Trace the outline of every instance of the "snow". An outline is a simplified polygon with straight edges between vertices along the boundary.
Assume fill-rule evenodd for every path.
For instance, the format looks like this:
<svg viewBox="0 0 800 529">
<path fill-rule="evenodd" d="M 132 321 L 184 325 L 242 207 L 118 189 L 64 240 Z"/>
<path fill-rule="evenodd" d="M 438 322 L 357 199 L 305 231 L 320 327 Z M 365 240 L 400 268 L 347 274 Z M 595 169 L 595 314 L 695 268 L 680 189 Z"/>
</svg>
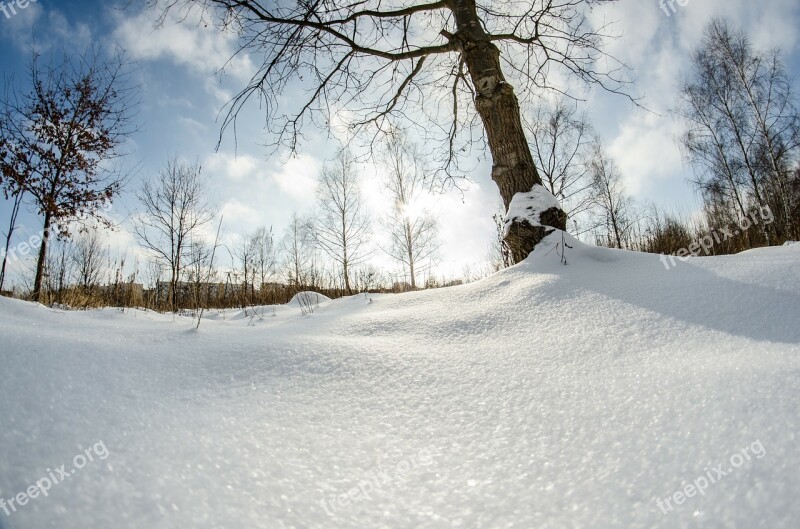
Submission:
<svg viewBox="0 0 800 529">
<path fill-rule="evenodd" d="M 304 291 L 298 293 L 290 300 L 289 305 L 315 304 L 319 304 L 331 301 L 332 299 L 320 293 L 312 291 Z"/>
<path fill-rule="evenodd" d="M 504 228 L 504 235 L 507 235 L 515 219 L 522 219 L 526 220 L 533 226 L 541 226 L 540 221 L 540 215 L 549 209 L 554 208 L 561 209 L 561 205 L 552 193 L 543 186 L 536 184 L 529 193 L 517 193 L 513 196 L 506 216 Z"/>
<path fill-rule="evenodd" d="M 800 246 L 755 250 L 734 256 L 693 258 L 667 269 L 658 256 L 589 247 L 569 239 L 568 267 L 559 262 L 561 233 L 553 233 L 525 263 L 476 283 L 452 288 L 393 295 L 360 295 L 324 303 L 309 317 L 296 305 L 281 306 L 261 319 L 217 314 L 195 331 L 191 319 L 138 311 L 67 312 L 0 298 L 0 497 L 7 501 L 56 468 L 102 442 L 108 452 L 7 517 L 0 509 L 1 528 L 476 528 L 542 527 L 663 528 L 751 527 L 796 528 L 800 519 L 800 452 L 796 449 L 800 427 Z M 719 467 L 728 474 L 665 513 L 657 505 Z"/>
</svg>

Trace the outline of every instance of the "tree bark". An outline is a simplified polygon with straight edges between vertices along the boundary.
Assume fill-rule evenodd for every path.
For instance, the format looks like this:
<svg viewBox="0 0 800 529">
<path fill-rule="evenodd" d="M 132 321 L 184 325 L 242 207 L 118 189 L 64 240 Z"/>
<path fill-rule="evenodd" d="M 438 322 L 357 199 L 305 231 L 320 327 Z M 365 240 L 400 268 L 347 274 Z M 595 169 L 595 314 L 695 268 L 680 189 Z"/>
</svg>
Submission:
<svg viewBox="0 0 800 529">
<path fill-rule="evenodd" d="M 41 302 L 41 290 L 47 250 L 47 247 L 50 234 L 51 218 L 51 214 L 48 210 L 45 215 L 42 237 L 37 263 L 32 299 L 34 302 Z"/>
<path fill-rule="evenodd" d="M 542 181 L 535 166 L 521 121 L 519 104 L 513 89 L 506 81 L 501 68 L 500 51 L 490 40 L 481 23 L 476 8 L 475 0 L 452 0 L 451 8 L 455 17 L 457 33 L 447 37 L 457 40 L 476 91 L 476 109 L 483 123 L 493 161 L 492 178 L 498 187 L 507 211 L 516 193 L 529 193 L 537 185 L 542 185 Z M 505 241 L 515 262 L 523 261 L 539 242 L 554 229 L 566 230 L 566 215 L 559 207 L 540 212 L 539 227 L 523 219 L 515 219 L 507 233 Z"/>
</svg>

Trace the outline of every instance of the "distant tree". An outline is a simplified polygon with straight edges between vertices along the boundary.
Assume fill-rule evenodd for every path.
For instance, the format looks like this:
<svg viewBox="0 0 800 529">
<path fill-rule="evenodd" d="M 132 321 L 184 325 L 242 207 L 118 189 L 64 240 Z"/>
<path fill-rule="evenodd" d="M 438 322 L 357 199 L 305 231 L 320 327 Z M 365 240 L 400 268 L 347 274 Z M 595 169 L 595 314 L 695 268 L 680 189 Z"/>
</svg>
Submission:
<svg viewBox="0 0 800 529">
<path fill-rule="evenodd" d="M 791 216 L 794 226 L 794 234 L 796 240 L 800 240 L 800 164 L 798 164 L 790 184 L 791 195 L 793 199 L 791 203 Z"/>
<path fill-rule="evenodd" d="M 352 156 L 346 149 L 341 149 L 337 154 L 334 162 L 323 169 L 320 179 L 313 233 L 315 243 L 338 267 L 344 289 L 349 295 L 354 293 L 350 282 L 353 269 L 364 262 L 368 255 L 367 249 L 370 233 L 369 219 L 366 213 L 358 181 L 357 169 Z"/>
<path fill-rule="evenodd" d="M 273 274 L 276 263 L 276 250 L 272 227 L 261 226 L 250 237 L 253 256 L 253 275 L 258 281 L 260 287 L 266 284 L 270 276 Z"/>
<path fill-rule="evenodd" d="M 469 0 L 420 0 L 404 2 L 327 0 L 311 2 L 292 0 L 269 3 L 257 0 L 148 0 L 149 5 L 162 7 L 162 21 L 173 10 L 184 21 L 193 9 L 215 21 L 222 30 L 239 34 L 241 45 L 237 53 L 250 53 L 261 62 L 250 83 L 232 100 L 223 128 L 233 123 L 236 116 L 252 96 L 261 98 L 267 111 L 267 127 L 277 143 L 295 150 L 303 128 L 309 124 L 330 124 L 334 115 L 355 131 L 388 131 L 392 125 L 415 125 L 418 132 L 442 145 L 442 166 L 449 175 L 461 174 L 457 158 L 474 142 L 473 125 L 480 122 L 493 160 L 492 175 L 507 210 L 515 196 L 535 192 L 542 182 L 524 134 L 514 82 L 524 98 L 543 88 L 548 88 L 556 69 L 583 82 L 617 92 L 623 88 L 617 75 L 625 69 L 603 51 L 608 28 L 592 28 L 587 15 L 590 9 L 609 0 L 535 0 L 528 2 L 497 2 Z M 529 216 L 512 218 L 506 239 L 515 260 L 520 262 L 549 231 L 565 228 L 565 214 L 556 206 L 543 211 L 530 211 Z M 286 89 L 305 82 L 307 97 L 285 98 Z M 344 106 L 349 113 L 335 113 Z"/>
<path fill-rule="evenodd" d="M 250 301 L 249 297 L 252 292 L 251 286 L 254 282 L 255 264 L 255 249 L 251 236 L 244 236 L 233 245 L 233 255 L 236 260 L 236 269 L 243 281 L 244 289 L 242 293 L 244 296 L 243 305 L 247 305 Z"/>
<path fill-rule="evenodd" d="M 73 267 L 73 276 L 78 285 L 82 287 L 85 291 L 89 291 L 99 284 L 108 260 L 108 252 L 100 239 L 98 231 L 95 227 L 86 231 L 79 236 L 75 242 L 72 249 L 71 256 Z"/>
<path fill-rule="evenodd" d="M 375 265 L 368 264 L 357 269 L 355 273 L 355 283 L 359 291 L 368 292 L 379 286 L 383 279 L 383 274 Z"/>
<path fill-rule="evenodd" d="M 625 192 L 622 178 L 613 161 L 603 150 L 602 146 L 597 142 L 591 164 L 591 176 L 597 199 L 598 210 L 606 230 L 604 236 L 608 245 L 621 249 L 623 248 L 627 232 L 633 226 L 632 211 L 632 200 Z"/>
<path fill-rule="evenodd" d="M 575 104 L 562 98 L 553 103 L 545 103 L 538 106 L 528 119 L 527 128 L 533 156 L 542 177 L 543 184 L 560 202 L 568 218 L 574 220 L 593 206 L 595 198 L 592 189 L 592 180 L 590 176 L 590 165 L 595 141 L 588 117 L 585 113 L 579 113 Z"/>
<path fill-rule="evenodd" d="M 383 250 L 409 270 L 411 288 L 416 289 L 417 264 L 433 256 L 439 247 L 437 218 L 428 210 L 419 206 L 426 186 L 426 169 L 423 164 L 423 156 L 416 145 L 411 142 L 401 132 L 395 132 L 390 138 L 383 153 L 381 166 L 389 197 L 393 202 L 392 208 L 382 221 L 390 238 L 389 246 Z"/>
<path fill-rule="evenodd" d="M 655 205 L 651 205 L 647 220 L 647 227 L 640 241 L 636 241 L 638 250 L 650 253 L 667 254 L 675 254 L 684 248 L 688 248 L 697 239 L 697 231 L 692 229 L 689 224 L 674 216 L 661 213 Z"/>
<path fill-rule="evenodd" d="M 50 246 L 47 257 L 45 261 L 45 270 L 43 274 L 43 290 L 46 290 L 50 296 L 49 302 L 64 303 L 64 296 L 72 270 L 72 260 L 69 258 L 72 251 L 72 245 L 70 240 L 62 240 L 55 244 Z M 43 300 L 43 296 L 39 299 Z"/>
<path fill-rule="evenodd" d="M 134 232 L 141 246 L 150 251 L 165 267 L 169 274 L 168 304 L 173 311 L 178 311 L 178 288 L 180 279 L 185 270 L 198 262 L 197 244 L 203 243 L 201 230 L 208 225 L 217 213 L 217 209 L 207 195 L 207 179 L 203 176 L 200 165 L 184 163 L 175 158 L 167 163 L 158 176 L 145 182 L 136 194 L 144 210 L 134 219 Z"/>
<path fill-rule="evenodd" d="M 110 161 L 122 155 L 122 146 L 132 132 L 131 121 L 133 103 L 132 92 L 125 74 L 125 59 L 120 53 L 106 60 L 91 52 L 76 60 L 67 58 L 44 66 L 35 54 L 29 68 L 29 87 L 24 91 L 8 90 L 0 103 L 0 168 L 4 186 L 13 188 L 31 198 L 38 212 L 44 220 L 32 294 L 34 300 L 39 300 L 51 229 L 57 228 L 57 235 L 69 236 L 68 223 L 79 217 L 93 217 L 102 223 L 108 221 L 97 212 L 120 191 L 122 180 L 107 170 Z"/>
<path fill-rule="evenodd" d="M 283 265 L 289 285 L 298 290 L 308 285 L 310 280 L 309 268 L 313 259 L 313 237 L 311 233 L 311 221 L 300 217 L 294 212 L 281 240 L 281 251 L 283 258 Z"/>
<path fill-rule="evenodd" d="M 786 238 L 792 230 L 793 221 L 791 215 L 797 198 L 791 191 L 792 166 L 800 153 L 800 119 L 791 80 L 787 74 L 778 50 L 761 50 L 754 47 L 744 32 L 735 30 L 724 19 L 715 19 L 706 26 L 702 41 L 692 54 L 692 71 L 682 87 L 679 112 L 688 125 L 681 141 L 687 157 L 697 170 L 697 184 L 707 201 L 725 198 L 740 220 L 748 216 L 752 207 L 770 207 L 776 215 L 776 222 L 770 226 L 762 226 L 767 242 L 776 238 Z"/>
<path fill-rule="evenodd" d="M 7 266 L 8 256 L 14 232 L 15 232 L 17 219 L 24 197 L 24 187 L 16 182 L 3 179 L 3 182 L 9 182 L 3 188 L 6 200 L 11 201 L 12 205 L 9 220 L 8 230 L 5 234 L 5 243 L 2 262 L 0 266 L 0 291 L 2 291 L 4 286 Z"/>
<path fill-rule="evenodd" d="M 189 258 L 184 274 L 187 283 L 191 286 L 190 293 L 193 298 L 191 301 L 195 309 L 199 309 L 208 306 L 209 298 L 211 293 L 208 286 L 215 274 L 213 267 L 212 256 L 214 252 L 212 245 L 199 238 L 194 238 L 191 243 L 189 253 Z"/>
<path fill-rule="evenodd" d="M 232 254 L 237 262 L 237 266 L 245 285 L 249 296 L 254 293 L 256 284 L 261 288 L 266 284 L 269 277 L 273 274 L 276 263 L 276 251 L 272 229 L 262 226 L 250 234 L 245 235 L 234 245 Z"/>
</svg>

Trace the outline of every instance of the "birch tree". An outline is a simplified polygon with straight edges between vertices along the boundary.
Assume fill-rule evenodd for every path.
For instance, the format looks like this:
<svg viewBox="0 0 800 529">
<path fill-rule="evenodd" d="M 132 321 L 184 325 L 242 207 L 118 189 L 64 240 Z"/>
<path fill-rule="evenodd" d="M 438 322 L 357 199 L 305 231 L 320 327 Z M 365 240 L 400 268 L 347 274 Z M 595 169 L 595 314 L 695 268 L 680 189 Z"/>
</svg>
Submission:
<svg viewBox="0 0 800 529">
<path fill-rule="evenodd" d="M 319 248 L 338 266 L 344 289 L 349 295 L 353 293 L 351 282 L 351 274 L 357 266 L 365 262 L 368 256 L 367 245 L 370 233 L 369 219 L 364 206 L 358 181 L 358 175 L 352 155 L 347 150 L 343 149 L 338 152 L 334 162 L 323 169 L 318 189 L 318 198 L 313 233 L 314 239 Z"/>
<path fill-rule="evenodd" d="M 284 233 L 280 243 L 283 265 L 288 283 L 297 291 L 308 285 L 310 278 L 309 270 L 313 258 L 311 221 L 294 213 Z"/>
<path fill-rule="evenodd" d="M 422 162 L 423 156 L 416 145 L 412 143 L 402 133 L 394 133 L 386 145 L 382 159 L 382 168 L 387 191 L 392 202 L 391 209 L 384 222 L 390 240 L 385 252 L 408 269 L 411 288 L 416 289 L 417 265 L 432 256 L 438 250 L 438 225 L 436 217 L 428 210 L 421 206 L 422 195 L 426 188 L 426 170 Z"/>
<path fill-rule="evenodd" d="M 625 191 L 621 175 L 613 162 L 603 150 L 598 141 L 591 163 L 591 176 L 596 195 L 596 203 L 602 218 L 601 223 L 606 227 L 605 242 L 610 246 L 622 249 L 628 232 L 632 225 L 631 213 L 632 201 Z"/>
<path fill-rule="evenodd" d="M 595 198 L 592 191 L 591 164 L 595 141 L 590 123 L 587 115 L 578 111 L 576 104 L 562 98 L 552 103 L 539 105 L 526 121 L 533 155 L 542 176 L 543 184 L 560 202 L 568 218 L 572 220 L 587 212 L 593 206 Z"/>
<path fill-rule="evenodd" d="M 701 43 L 692 54 L 692 70 L 682 85 L 679 112 L 687 124 L 681 142 L 687 157 L 696 169 L 696 184 L 709 203 L 724 198 L 735 213 L 736 221 L 746 218 L 754 207 L 769 207 L 774 211 L 777 223 L 762 227 L 768 244 L 776 235 L 783 238 L 794 235 L 792 213 L 797 208 L 798 198 L 791 190 L 792 169 L 800 153 L 800 118 L 792 85 L 778 50 L 757 49 L 743 31 L 734 29 L 725 19 L 715 19 L 706 26 Z"/>
</svg>

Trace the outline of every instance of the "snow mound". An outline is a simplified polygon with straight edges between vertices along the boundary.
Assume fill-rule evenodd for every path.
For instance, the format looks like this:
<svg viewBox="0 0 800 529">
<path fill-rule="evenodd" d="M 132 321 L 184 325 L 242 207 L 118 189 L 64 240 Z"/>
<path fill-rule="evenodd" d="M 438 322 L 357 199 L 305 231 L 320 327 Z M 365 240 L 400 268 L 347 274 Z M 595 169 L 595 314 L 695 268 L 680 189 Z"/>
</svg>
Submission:
<svg viewBox="0 0 800 529">
<path fill-rule="evenodd" d="M 111 527 L 274 528 L 344 529 L 389 527 L 404 529 L 545 527 L 652 528 L 760 527 L 795 529 L 800 519 L 800 451 L 796 450 L 800 425 L 800 245 L 762 249 L 734 256 L 693 258 L 673 265 L 656 256 L 586 246 L 555 232 L 525 262 L 479 282 L 452 288 L 393 295 L 356 296 L 326 303 L 325 310 L 309 319 L 288 305 L 256 325 L 250 319 L 207 321 L 194 333 L 191 319 L 133 311 L 63 312 L 0 297 L 0 500 L 14 498 L 64 464 L 69 477 L 7 515 L 0 509 L 2 529 Z M 86 465 L 76 456 L 95 455 Z"/>
<path fill-rule="evenodd" d="M 318 304 L 331 301 L 332 299 L 320 293 L 312 291 L 303 291 L 294 295 L 288 304 L 289 305 Z"/>
</svg>

